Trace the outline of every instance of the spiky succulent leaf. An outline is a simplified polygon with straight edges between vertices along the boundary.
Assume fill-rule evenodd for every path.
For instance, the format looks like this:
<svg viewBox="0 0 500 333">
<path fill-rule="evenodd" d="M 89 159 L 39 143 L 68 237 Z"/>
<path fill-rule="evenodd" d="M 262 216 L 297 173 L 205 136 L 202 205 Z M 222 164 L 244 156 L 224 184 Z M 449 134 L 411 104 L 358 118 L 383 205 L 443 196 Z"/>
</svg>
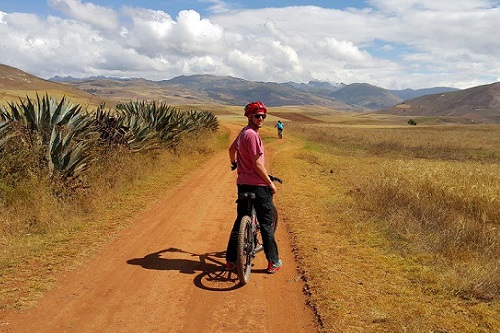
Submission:
<svg viewBox="0 0 500 333">
<path fill-rule="evenodd" d="M 23 127 L 27 130 L 20 132 L 25 136 L 26 140 L 32 148 L 37 147 L 36 151 L 44 151 L 42 160 L 47 160 L 47 167 L 51 175 L 58 171 L 63 177 L 75 177 L 75 170 L 85 170 L 83 166 L 89 158 L 88 145 L 85 143 L 91 135 L 93 128 L 93 121 L 90 116 L 82 113 L 80 105 L 70 105 L 64 96 L 59 103 L 47 95 L 41 97 L 37 95 L 35 104 L 28 96 L 25 101 L 21 100 L 17 105 L 13 103 L 9 104 L 10 110 L 2 110 L 1 117 L 9 121 L 9 127 Z M 7 136 L 3 136 L 2 142 L 7 141 Z M 2 125 L 2 132 L 8 132 Z"/>
</svg>

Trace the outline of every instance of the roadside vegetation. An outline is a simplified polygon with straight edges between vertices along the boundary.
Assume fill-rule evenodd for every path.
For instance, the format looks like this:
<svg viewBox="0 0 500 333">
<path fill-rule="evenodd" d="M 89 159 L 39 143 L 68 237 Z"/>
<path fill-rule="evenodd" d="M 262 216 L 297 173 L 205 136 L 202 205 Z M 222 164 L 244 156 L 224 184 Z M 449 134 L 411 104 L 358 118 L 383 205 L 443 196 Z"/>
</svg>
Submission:
<svg viewBox="0 0 500 333">
<path fill-rule="evenodd" d="M 35 99 L 27 98 L 0 108 L 0 253 L 0 308 L 18 308 L 30 305 L 41 293 L 49 288 L 54 273 L 75 266 L 99 245 L 115 235 L 118 230 L 128 223 L 124 220 L 135 211 L 143 209 L 157 196 L 170 190 L 159 185 L 172 184 L 201 162 L 200 156 L 210 154 L 226 145 L 227 133 L 220 133 L 218 120 L 211 112 L 197 111 L 182 111 L 161 103 L 144 101 L 120 103 L 112 109 L 105 109 L 104 104 L 94 110 L 87 110 L 63 98 L 59 101 L 46 95 Z"/>
<path fill-rule="evenodd" d="M 294 238 L 296 252 L 311 298 L 311 303 L 318 313 L 325 331 L 333 332 L 496 332 L 500 330 L 500 127 L 483 125 L 382 127 L 358 126 L 336 126 L 331 123 L 303 124 L 289 122 L 287 126 L 287 143 L 295 142 L 297 148 L 279 153 L 273 162 L 273 171 L 286 179 L 277 201 L 284 208 L 281 214 Z"/>
<path fill-rule="evenodd" d="M 406 125 L 407 119 L 335 112 L 322 109 L 317 113 L 306 111 L 311 121 L 286 121 L 287 113 L 278 114 L 286 123 L 285 140 L 276 140 L 274 127 L 263 130 L 266 147 L 276 152 L 270 171 L 285 180 L 276 198 L 283 224 L 291 234 L 311 305 L 317 313 L 324 332 L 499 332 L 500 325 L 500 127 L 491 125 L 420 125 Z M 204 155 L 228 148 L 229 134 L 218 129 L 218 122 L 211 112 L 182 112 L 160 103 L 144 102 L 119 103 L 112 109 L 87 110 L 63 101 L 54 101 L 47 97 L 12 105 L 0 110 L 0 309 L 29 307 L 50 286 L 55 273 L 77 266 L 109 239 L 115 237 L 137 211 L 143 210 L 191 170 L 205 161 Z M 232 120 L 233 110 L 229 107 L 219 114 Z M 43 117 L 39 107 L 53 110 Z M 76 123 L 88 125 L 71 128 Z M 210 125 L 199 127 L 206 120 Z"/>
</svg>

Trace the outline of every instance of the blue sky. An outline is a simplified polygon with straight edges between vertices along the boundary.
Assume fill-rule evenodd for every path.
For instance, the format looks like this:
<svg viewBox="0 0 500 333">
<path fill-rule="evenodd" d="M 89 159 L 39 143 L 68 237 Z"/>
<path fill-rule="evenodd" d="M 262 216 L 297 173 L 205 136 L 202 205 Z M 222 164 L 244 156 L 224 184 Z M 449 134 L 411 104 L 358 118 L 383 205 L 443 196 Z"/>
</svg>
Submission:
<svg viewBox="0 0 500 333">
<path fill-rule="evenodd" d="M 141 7 L 158 10 L 162 10 L 175 17 L 180 10 L 190 9 L 194 9 L 204 16 L 211 12 L 211 8 L 218 4 L 224 3 L 224 7 L 231 10 L 252 9 L 270 7 L 309 6 L 317 6 L 325 8 L 332 8 L 343 9 L 351 7 L 355 7 L 360 8 L 369 5 L 366 1 L 357 0 L 351 1 L 282 1 L 275 0 L 271 1 L 256 0 L 250 1 L 246 0 L 242 1 L 209 1 L 187 0 L 139 0 L 133 1 L 99 0 L 92 3 L 118 10 L 124 5 L 136 7 Z M 7 12 L 26 12 L 37 13 L 42 16 L 57 14 L 57 11 L 53 10 L 44 0 L 0 0 L 0 10 Z"/>
<path fill-rule="evenodd" d="M 367 83 L 390 89 L 423 88 L 438 86 L 465 88 L 500 81 L 500 41 L 494 28 L 500 20 L 500 0 L 380 0 L 354 1 L 285 1 L 162 0 L 158 1 L 70 0 L 20 1 L 0 0 L 0 62 L 47 79 L 56 75 L 82 77 L 101 75 L 128 77 L 142 77 L 153 80 L 164 80 L 180 75 L 202 74 L 229 75 L 249 80 L 278 82 L 319 80 L 334 83 Z"/>
</svg>

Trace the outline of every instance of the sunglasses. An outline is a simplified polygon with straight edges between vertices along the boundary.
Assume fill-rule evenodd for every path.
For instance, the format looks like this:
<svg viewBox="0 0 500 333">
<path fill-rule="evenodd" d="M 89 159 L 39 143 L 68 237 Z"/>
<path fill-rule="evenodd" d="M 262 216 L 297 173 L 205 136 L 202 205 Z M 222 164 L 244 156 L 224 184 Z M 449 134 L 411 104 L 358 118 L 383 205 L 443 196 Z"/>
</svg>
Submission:
<svg viewBox="0 0 500 333">
<path fill-rule="evenodd" d="M 254 114 L 253 117 L 259 119 L 264 119 L 266 118 L 266 114 Z"/>
</svg>

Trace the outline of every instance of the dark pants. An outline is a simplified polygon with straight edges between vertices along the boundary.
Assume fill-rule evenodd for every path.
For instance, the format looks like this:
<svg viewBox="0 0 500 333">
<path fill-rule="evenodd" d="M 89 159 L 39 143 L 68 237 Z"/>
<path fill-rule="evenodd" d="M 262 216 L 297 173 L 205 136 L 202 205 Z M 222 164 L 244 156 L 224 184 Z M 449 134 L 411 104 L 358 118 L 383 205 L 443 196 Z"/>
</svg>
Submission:
<svg viewBox="0 0 500 333">
<path fill-rule="evenodd" d="M 274 209 L 273 199 L 271 191 L 268 187 L 244 185 L 238 185 L 238 194 L 245 192 L 253 192 L 257 195 L 254 203 L 262 237 L 265 255 L 268 261 L 277 262 L 279 259 L 277 244 L 275 240 L 272 224 Z M 238 200 L 237 207 L 237 216 L 232 229 L 229 240 L 226 253 L 226 260 L 232 262 L 237 262 L 237 247 L 240 222 L 243 216 L 248 214 L 248 209 L 246 201 L 240 202 Z"/>
</svg>

